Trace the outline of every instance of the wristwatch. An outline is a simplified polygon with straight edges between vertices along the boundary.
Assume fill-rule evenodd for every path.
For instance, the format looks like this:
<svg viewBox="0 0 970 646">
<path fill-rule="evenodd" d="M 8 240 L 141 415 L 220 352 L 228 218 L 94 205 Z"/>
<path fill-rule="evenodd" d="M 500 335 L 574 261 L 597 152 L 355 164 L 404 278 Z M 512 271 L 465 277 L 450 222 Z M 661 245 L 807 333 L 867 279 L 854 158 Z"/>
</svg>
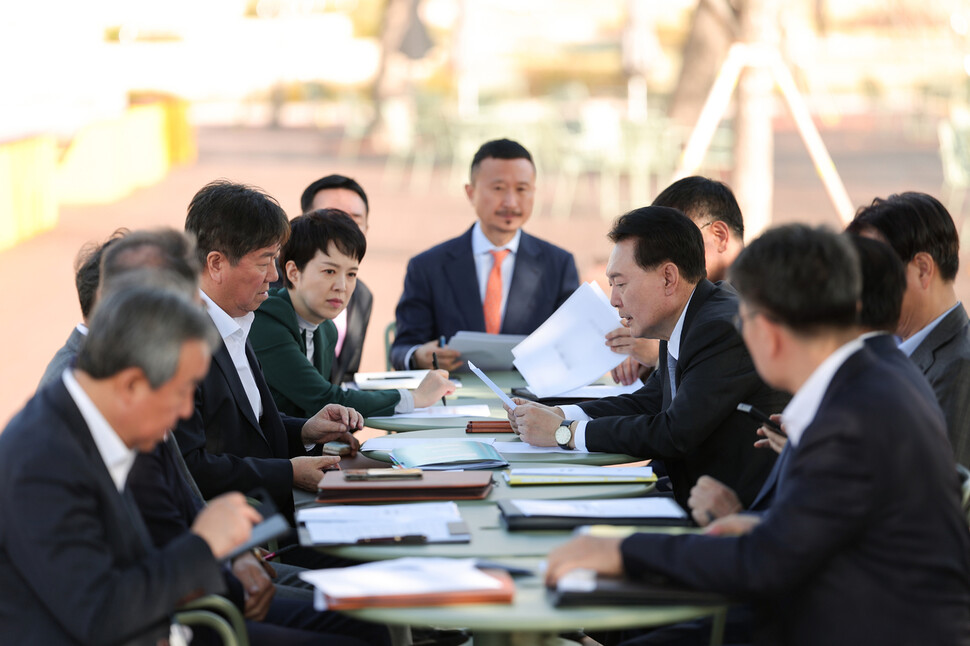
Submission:
<svg viewBox="0 0 970 646">
<path fill-rule="evenodd" d="M 555 439 L 559 447 L 565 450 L 572 450 L 572 447 L 568 445 L 572 438 L 571 424 L 574 422 L 568 419 L 562 421 L 555 432 Z"/>
</svg>

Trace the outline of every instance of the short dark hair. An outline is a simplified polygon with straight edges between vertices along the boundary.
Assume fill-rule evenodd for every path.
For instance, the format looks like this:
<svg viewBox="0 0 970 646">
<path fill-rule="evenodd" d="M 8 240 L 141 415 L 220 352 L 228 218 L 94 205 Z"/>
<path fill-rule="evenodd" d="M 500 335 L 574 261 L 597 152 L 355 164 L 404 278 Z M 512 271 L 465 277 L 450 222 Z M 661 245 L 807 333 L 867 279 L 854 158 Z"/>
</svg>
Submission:
<svg viewBox="0 0 970 646">
<path fill-rule="evenodd" d="M 153 389 L 157 389 L 172 378 L 177 370 L 182 344 L 191 340 L 203 340 L 212 350 L 219 342 L 219 334 L 207 315 L 199 306 L 178 292 L 154 286 L 131 286 L 106 295 L 95 309 L 88 334 L 81 346 L 77 359 L 77 367 L 95 379 L 106 379 L 130 367 L 140 367 Z"/>
<path fill-rule="evenodd" d="M 299 271 L 303 271 L 307 264 L 316 254 L 318 249 L 326 254 L 332 242 L 341 253 L 361 261 L 366 251 L 366 238 L 352 218 L 346 213 L 338 209 L 320 209 L 297 217 L 291 221 L 291 234 L 288 240 L 282 247 L 279 260 L 282 270 L 284 285 L 288 288 L 294 287 L 286 274 L 285 269 L 288 261 L 293 261 Z"/>
<path fill-rule="evenodd" d="M 302 213 L 307 214 L 312 208 L 313 202 L 317 193 L 323 190 L 340 189 L 344 189 L 352 191 L 360 196 L 365 206 L 365 215 L 369 214 L 369 202 L 366 193 L 360 184 L 352 178 L 337 174 L 332 174 L 319 179 L 310 184 L 303 192 L 300 199 Z"/>
<path fill-rule="evenodd" d="M 659 206 L 648 206 L 636 209 L 621 216 L 616 220 L 608 236 L 614 244 L 632 238 L 636 239 L 635 259 L 638 266 L 644 269 L 651 269 L 666 261 L 673 262 L 687 282 L 696 283 L 706 277 L 706 270 L 703 239 L 698 227 L 680 211 L 672 208 Z"/>
<path fill-rule="evenodd" d="M 111 234 L 109 238 L 102 243 L 95 243 L 87 244 L 81 248 L 75 260 L 75 283 L 83 320 L 87 320 L 95 303 L 98 287 L 100 282 L 102 257 L 107 249 L 130 232 L 124 228 L 119 228 Z"/>
<path fill-rule="evenodd" d="M 234 266 L 243 257 L 252 251 L 273 245 L 285 243 L 290 231 L 287 216 L 276 200 L 258 188 L 231 182 L 227 180 L 217 180 L 208 184 L 195 194 L 190 203 L 185 222 L 185 230 L 195 235 L 200 262 L 205 268 L 207 255 L 213 251 L 220 251 Z"/>
<path fill-rule="evenodd" d="M 741 210 L 730 187 L 719 181 L 699 176 L 691 176 L 676 181 L 663 190 L 651 203 L 656 206 L 664 206 L 678 209 L 700 226 L 708 221 L 720 220 L 726 223 L 733 233 L 743 241 L 744 225 Z"/>
<path fill-rule="evenodd" d="M 473 182 L 476 171 L 482 162 L 488 158 L 492 158 L 505 160 L 524 159 L 528 160 L 535 170 L 535 164 L 531 155 L 527 149 L 518 142 L 505 138 L 495 140 L 489 141 L 482 145 L 475 154 L 470 165 L 470 178 Z"/>
<path fill-rule="evenodd" d="M 848 239 L 823 227 L 813 228 L 799 223 L 771 228 L 743 250 L 729 270 L 730 281 L 744 301 L 770 318 L 801 334 L 813 335 L 825 329 L 851 327 L 857 323 L 862 281 L 858 257 L 854 248 Z"/>
<path fill-rule="evenodd" d="M 959 236 L 951 215 L 937 199 L 927 194 L 918 192 L 905 192 L 900 194 L 894 194 L 885 199 L 875 198 L 869 206 L 861 207 L 846 230 L 852 233 L 862 233 L 868 228 L 878 232 L 889 244 L 904 263 L 909 263 L 917 253 L 924 252 L 931 256 L 945 281 L 955 281 L 959 266 Z"/>
<path fill-rule="evenodd" d="M 128 272 L 147 268 L 166 270 L 172 272 L 191 284 L 197 285 L 201 268 L 197 256 L 195 243 L 190 235 L 168 227 L 155 230 L 144 230 L 132 232 L 105 251 L 102 262 L 102 286 L 106 285 Z"/>
<path fill-rule="evenodd" d="M 853 234 L 848 234 L 859 257 L 862 280 L 860 323 L 869 329 L 895 332 L 899 321 L 903 297 L 906 286 L 905 268 L 900 259 L 888 245 L 880 241 Z"/>
</svg>

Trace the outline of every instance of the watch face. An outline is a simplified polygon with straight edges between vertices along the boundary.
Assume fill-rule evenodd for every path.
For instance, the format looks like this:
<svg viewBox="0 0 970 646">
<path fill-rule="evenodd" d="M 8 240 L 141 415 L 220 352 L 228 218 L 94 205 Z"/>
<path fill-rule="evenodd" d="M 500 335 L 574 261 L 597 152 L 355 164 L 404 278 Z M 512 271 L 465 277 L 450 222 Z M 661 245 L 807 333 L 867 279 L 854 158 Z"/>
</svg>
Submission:
<svg viewBox="0 0 970 646">
<path fill-rule="evenodd" d="M 556 429 L 555 435 L 555 439 L 558 445 L 568 445 L 571 438 L 571 432 L 568 426 L 561 426 Z"/>
</svg>

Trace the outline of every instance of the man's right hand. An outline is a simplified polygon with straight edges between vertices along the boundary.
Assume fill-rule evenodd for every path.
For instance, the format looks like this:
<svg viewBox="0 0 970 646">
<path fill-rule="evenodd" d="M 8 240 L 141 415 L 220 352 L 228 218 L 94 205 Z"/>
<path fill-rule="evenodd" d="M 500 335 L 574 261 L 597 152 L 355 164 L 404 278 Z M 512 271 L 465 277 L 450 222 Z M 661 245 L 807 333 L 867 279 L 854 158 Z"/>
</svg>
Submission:
<svg viewBox="0 0 970 646">
<path fill-rule="evenodd" d="M 452 371 L 464 364 L 459 351 L 448 348 L 448 346 L 438 347 L 438 341 L 430 341 L 419 346 L 412 355 L 412 362 L 415 368 L 422 369 L 433 369 L 433 354 L 436 354 L 438 361 L 438 368 L 448 371 Z"/>
<path fill-rule="evenodd" d="M 324 471 L 333 469 L 340 461 L 339 456 L 298 456 L 290 459 L 293 469 L 293 486 L 302 490 L 316 493 Z"/>
<path fill-rule="evenodd" d="M 557 407 L 552 407 L 529 400 L 513 397 L 512 401 L 516 404 L 517 408 L 524 405 L 536 409 L 546 409 L 556 413 L 561 419 L 565 418 L 561 408 Z M 518 434 L 522 431 L 518 427 L 518 421 L 514 411 L 504 404 L 503 405 L 507 413 L 507 417 L 514 433 Z"/>
<path fill-rule="evenodd" d="M 706 526 L 715 520 L 742 511 L 742 506 L 735 492 L 730 488 L 714 478 L 704 475 L 699 478 L 696 484 L 692 487 L 688 501 L 692 516 L 699 526 Z"/>
<path fill-rule="evenodd" d="M 192 525 L 191 530 L 205 540 L 216 559 L 222 559 L 249 538 L 253 525 L 262 521 L 262 517 L 246 500 L 245 496 L 237 492 L 230 492 L 214 498 L 198 515 Z"/>
<path fill-rule="evenodd" d="M 759 439 L 753 445 L 758 448 L 770 448 L 779 454 L 781 453 L 787 443 L 787 436 L 784 432 L 784 426 L 781 421 L 781 414 L 774 414 L 769 417 L 781 426 L 783 433 L 779 433 L 763 425 L 757 429 L 756 433 L 765 439 Z"/>
<path fill-rule="evenodd" d="M 431 370 L 425 377 L 413 393 L 415 408 L 421 408 L 430 406 L 445 396 L 455 393 L 455 384 L 448 379 L 448 372 L 445 370 Z"/>
</svg>

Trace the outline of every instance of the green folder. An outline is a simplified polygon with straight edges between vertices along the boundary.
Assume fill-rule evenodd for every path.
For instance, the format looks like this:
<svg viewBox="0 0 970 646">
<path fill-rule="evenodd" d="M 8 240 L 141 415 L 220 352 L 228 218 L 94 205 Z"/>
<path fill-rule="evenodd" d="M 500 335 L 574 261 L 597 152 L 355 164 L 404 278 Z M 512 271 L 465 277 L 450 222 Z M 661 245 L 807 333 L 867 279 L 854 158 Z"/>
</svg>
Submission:
<svg viewBox="0 0 970 646">
<path fill-rule="evenodd" d="M 408 468 L 420 468 L 425 470 L 474 469 L 488 469 L 505 467 L 509 464 L 494 447 L 486 443 L 471 441 L 453 441 L 443 440 L 439 442 L 430 442 L 395 448 L 390 455 L 395 464 Z"/>
</svg>

